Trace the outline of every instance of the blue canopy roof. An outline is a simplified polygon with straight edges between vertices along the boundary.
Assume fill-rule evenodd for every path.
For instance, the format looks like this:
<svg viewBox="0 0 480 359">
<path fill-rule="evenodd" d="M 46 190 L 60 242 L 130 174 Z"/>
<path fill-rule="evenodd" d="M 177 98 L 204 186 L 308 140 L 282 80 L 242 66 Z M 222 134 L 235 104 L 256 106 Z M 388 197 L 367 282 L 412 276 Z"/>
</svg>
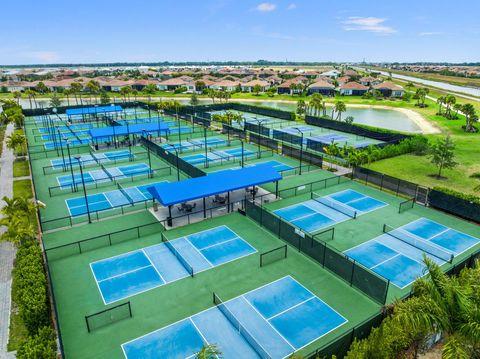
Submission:
<svg viewBox="0 0 480 359">
<path fill-rule="evenodd" d="M 147 133 L 164 132 L 168 130 L 169 128 L 168 124 L 163 122 L 159 122 L 155 123 L 134 124 L 126 126 L 114 126 L 99 128 L 93 128 L 89 130 L 90 135 L 93 139 L 100 138 L 105 138 L 114 136 L 119 136 L 131 134 L 141 134 L 145 131 Z"/>
<path fill-rule="evenodd" d="M 168 206 L 193 200 L 211 196 L 266 183 L 282 180 L 282 176 L 278 173 L 276 169 L 269 164 L 260 164 L 255 166 L 238 169 L 232 169 L 211 173 L 206 176 L 189 179 L 177 182 L 167 183 L 160 183 L 147 188 L 151 195 L 164 206 Z"/>
<path fill-rule="evenodd" d="M 123 110 L 121 106 L 115 105 L 108 105 L 110 106 L 105 106 L 87 107 L 79 108 L 67 109 L 65 113 L 69 116 L 73 115 L 92 114 L 103 113 L 114 112 L 118 112 Z"/>
</svg>

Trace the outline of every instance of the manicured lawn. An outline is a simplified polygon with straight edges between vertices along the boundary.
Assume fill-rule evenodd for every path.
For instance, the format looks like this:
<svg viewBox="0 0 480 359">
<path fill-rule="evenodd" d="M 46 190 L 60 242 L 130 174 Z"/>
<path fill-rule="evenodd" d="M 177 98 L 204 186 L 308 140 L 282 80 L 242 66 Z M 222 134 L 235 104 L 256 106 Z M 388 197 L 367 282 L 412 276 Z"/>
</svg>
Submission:
<svg viewBox="0 0 480 359">
<path fill-rule="evenodd" d="M 16 197 L 28 196 L 30 199 L 33 195 L 31 187 L 31 181 L 30 179 L 26 179 L 24 180 L 15 180 L 13 183 L 13 196 Z"/>
<path fill-rule="evenodd" d="M 26 159 L 16 159 L 13 164 L 13 176 L 16 177 L 20 177 L 29 176 L 30 174 L 28 162 Z"/>
</svg>

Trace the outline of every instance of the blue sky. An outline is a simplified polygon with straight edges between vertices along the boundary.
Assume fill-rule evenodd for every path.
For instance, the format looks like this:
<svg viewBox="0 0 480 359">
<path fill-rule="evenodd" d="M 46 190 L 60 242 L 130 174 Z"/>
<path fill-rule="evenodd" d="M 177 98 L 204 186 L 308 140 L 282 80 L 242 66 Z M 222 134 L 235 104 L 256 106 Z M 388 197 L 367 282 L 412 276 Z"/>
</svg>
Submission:
<svg viewBox="0 0 480 359">
<path fill-rule="evenodd" d="M 158 61 L 258 60 L 329 61 L 402 61 L 447 61 L 451 62 L 480 61 L 480 22 L 478 18 L 480 2 L 475 0 L 457 0 L 451 3 L 444 0 L 343 0 L 278 1 L 224 0 L 83 0 L 79 1 L 57 0 L 24 0 L 2 2 L 2 28 L 0 32 L 0 64 L 59 63 Z"/>
</svg>

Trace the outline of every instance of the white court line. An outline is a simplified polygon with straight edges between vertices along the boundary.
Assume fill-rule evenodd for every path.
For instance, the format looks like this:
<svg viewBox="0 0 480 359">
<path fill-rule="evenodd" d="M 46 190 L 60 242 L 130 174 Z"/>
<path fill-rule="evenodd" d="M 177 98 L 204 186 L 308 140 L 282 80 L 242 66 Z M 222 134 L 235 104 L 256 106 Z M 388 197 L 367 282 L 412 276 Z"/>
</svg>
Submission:
<svg viewBox="0 0 480 359">
<path fill-rule="evenodd" d="M 294 308 L 299 306 L 317 297 L 313 295 L 309 298 L 290 307 L 268 318 L 264 318 L 268 321 L 269 321 L 274 318 L 287 312 Z"/>
<path fill-rule="evenodd" d="M 148 255 L 145 251 L 143 247 L 141 250 L 144 254 L 150 263 L 151 265 L 155 270 L 164 283 L 168 283 L 167 282 L 163 277 L 151 260 Z"/>
<path fill-rule="evenodd" d="M 104 281 L 120 277 L 124 275 L 132 273 L 146 268 L 151 267 L 151 265 L 146 265 L 148 266 L 145 266 L 131 270 L 120 273 L 101 280 L 97 280 L 97 282 L 104 282 Z"/>
<path fill-rule="evenodd" d="M 375 268 L 401 255 L 403 255 L 397 251 L 397 254 L 394 255 L 385 260 L 380 262 L 376 264 L 369 268 L 371 269 Z"/>
</svg>

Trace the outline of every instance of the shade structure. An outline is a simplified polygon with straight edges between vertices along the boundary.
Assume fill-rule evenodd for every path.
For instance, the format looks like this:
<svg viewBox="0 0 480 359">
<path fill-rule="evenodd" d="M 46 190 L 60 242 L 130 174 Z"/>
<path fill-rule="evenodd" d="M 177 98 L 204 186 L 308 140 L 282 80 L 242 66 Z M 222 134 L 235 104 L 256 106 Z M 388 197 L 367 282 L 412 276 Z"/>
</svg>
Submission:
<svg viewBox="0 0 480 359">
<path fill-rule="evenodd" d="M 119 112 L 123 110 L 121 106 L 116 105 L 113 105 L 109 106 L 103 106 L 87 107 L 68 109 L 66 111 L 67 116 L 77 115 L 90 114 L 108 113 L 115 112 Z"/>
<path fill-rule="evenodd" d="M 282 177 L 275 168 L 268 164 L 259 164 L 259 165 L 237 169 L 232 169 L 211 173 L 206 176 L 189 179 L 177 182 L 167 183 L 161 183 L 147 188 L 151 195 L 160 203 L 164 206 L 169 206 L 211 196 L 249 187 L 277 181 L 282 179 Z"/>
<path fill-rule="evenodd" d="M 148 135 L 150 133 L 163 132 L 167 132 L 169 128 L 168 124 L 164 122 L 160 122 L 156 123 L 134 124 L 131 125 L 103 127 L 101 128 L 93 128 L 88 131 L 92 139 L 106 138 L 114 136 L 125 136 L 129 134 L 143 134 L 145 131 Z"/>
</svg>

